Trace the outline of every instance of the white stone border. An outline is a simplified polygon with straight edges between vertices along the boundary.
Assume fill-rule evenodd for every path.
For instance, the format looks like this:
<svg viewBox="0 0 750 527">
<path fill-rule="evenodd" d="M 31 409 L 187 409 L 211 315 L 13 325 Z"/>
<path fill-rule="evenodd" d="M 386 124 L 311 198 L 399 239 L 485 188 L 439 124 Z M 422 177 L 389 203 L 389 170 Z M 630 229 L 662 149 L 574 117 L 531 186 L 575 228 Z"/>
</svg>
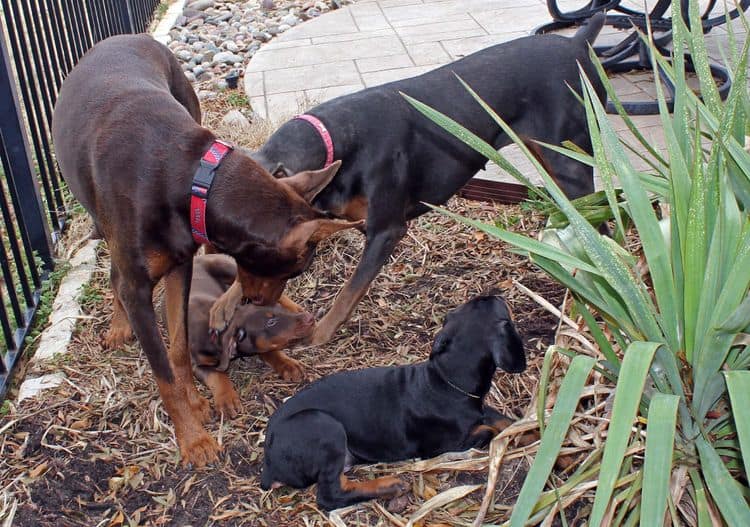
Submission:
<svg viewBox="0 0 750 527">
<path fill-rule="evenodd" d="M 183 11 L 186 1 L 187 0 L 175 0 L 168 8 L 165 14 L 159 22 L 152 34 L 155 40 L 165 45 L 170 41 L 169 33 L 176 21 Z"/>
<path fill-rule="evenodd" d="M 89 240 L 84 246 L 80 248 L 70 260 L 71 267 L 63 279 L 55 297 L 47 328 L 42 332 L 37 350 L 30 360 L 30 364 L 39 364 L 48 361 L 57 355 L 67 353 L 72 334 L 82 311 L 78 299 L 82 287 L 89 283 L 96 266 L 96 249 L 100 240 Z M 21 402 L 25 398 L 33 397 L 43 390 L 59 385 L 65 377 L 63 373 L 57 372 L 52 374 L 26 378 L 20 386 L 17 401 Z"/>
</svg>

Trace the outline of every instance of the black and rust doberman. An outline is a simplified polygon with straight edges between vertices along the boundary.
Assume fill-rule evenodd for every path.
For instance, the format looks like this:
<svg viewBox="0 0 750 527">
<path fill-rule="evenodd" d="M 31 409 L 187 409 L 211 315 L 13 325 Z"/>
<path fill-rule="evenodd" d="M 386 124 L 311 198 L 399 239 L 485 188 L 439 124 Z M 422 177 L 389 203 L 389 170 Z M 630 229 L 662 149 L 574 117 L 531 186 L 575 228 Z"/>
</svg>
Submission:
<svg viewBox="0 0 750 527">
<path fill-rule="evenodd" d="M 235 281 L 237 274 L 237 265 L 231 257 L 221 254 L 211 254 L 194 257 L 188 312 L 189 344 L 194 375 L 211 390 L 216 409 L 233 418 L 241 409 L 240 399 L 227 374 L 230 361 L 236 358 L 257 355 L 277 372 L 285 380 L 300 381 L 303 377 L 303 368 L 299 362 L 288 357 L 282 350 L 311 334 L 314 328 L 314 318 L 311 314 L 298 310 L 297 304 L 289 303 L 283 295 L 276 306 L 257 306 L 249 303 L 238 306 L 227 327 L 221 332 L 209 332 L 209 311 L 213 304 Z"/>
<path fill-rule="evenodd" d="M 200 466 L 217 457 L 219 446 L 201 425 L 210 415 L 210 406 L 194 387 L 187 343 L 187 308 L 193 256 L 202 241 L 209 240 L 220 251 L 236 258 L 243 295 L 257 304 L 276 304 L 287 279 L 298 274 L 309 265 L 317 242 L 331 233 L 357 224 L 331 220 L 308 203 L 330 181 L 338 167 L 334 165 L 327 170 L 302 172 L 286 180 L 277 180 L 248 156 L 219 142 L 212 132 L 200 125 L 200 109 L 197 97 L 176 60 L 167 48 L 144 34 L 108 38 L 90 49 L 66 78 L 55 107 L 52 129 L 57 160 L 70 190 L 92 216 L 96 229 L 107 241 L 111 257 L 111 280 L 114 292 L 114 314 L 107 341 L 115 347 L 135 333 L 151 365 L 166 409 L 172 419 L 183 462 Z M 170 334 L 169 353 L 161 339 L 152 302 L 153 286 L 164 276 Z"/>
<path fill-rule="evenodd" d="M 334 374 L 312 384 L 281 405 L 269 421 L 266 433 L 264 462 L 260 485 L 266 490 L 280 483 L 301 488 L 317 483 L 317 501 L 320 506 L 330 510 L 373 498 L 390 496 L 401 490 L 399 478 L 387 477 L 357 483 L 345 477 L 346 468 L 352 464 L 394 461 L 417 457 L 428 458 L 446 452 L 485 446 L 494 436 L 511 423 L 510 419 L 483 405 L 483 399 L 489 391 L 496 367 L 515 374 L 524 371 L 526 364 L 523 343 L 516 331 L 504 299 L 493 294 L 486 294 L 475 298 L 450 312 L 436 338 L 428 361 L 410 366 L 365 369 Z"/>
<path fill-rule="evenodd" d="M 379 86 L 328 101 L 281 126 L 253 157 L 275 175 L 322 167 L 336 158 L 344 163 L 335 178 L 313 201 L 315 206 L 337 217 L 366 221 L 366 244 L 358 266 L 315 331 L 312 342 L 317 345 L 330 340 L 339 326 L 344 323 L 407 230 L 407 222 L 429 210 L 422 202 L 436 204 L 444 203 L 486 165 L 487 159 L 421 115 L 401 96 L 402 92 L 453 118 L 497 149 L 510 144 L 510 139 L 463 87 L 455 75 L 467 82 L 518 134 L 530 139 L 557 145 L 568 140 L 591 152 L 585 111 L 571 89 L 581 94 L 579 63 L 603 100 L 606 93 L 588 56 L 587 42 L 593 42 L 603 26 L 604 16 L 599 13 L 571 39 L 556 35 L 532 36 L 493 46 L 416 77 Z M 594 191 L 593 168 L 549 150 L 542 156 L 568 197 L 576 198 Z M 212 324 L 221 325 L 223 310 L 231 312 L 238 295 L 227 295 L 212 316 Z"/>
</svg>

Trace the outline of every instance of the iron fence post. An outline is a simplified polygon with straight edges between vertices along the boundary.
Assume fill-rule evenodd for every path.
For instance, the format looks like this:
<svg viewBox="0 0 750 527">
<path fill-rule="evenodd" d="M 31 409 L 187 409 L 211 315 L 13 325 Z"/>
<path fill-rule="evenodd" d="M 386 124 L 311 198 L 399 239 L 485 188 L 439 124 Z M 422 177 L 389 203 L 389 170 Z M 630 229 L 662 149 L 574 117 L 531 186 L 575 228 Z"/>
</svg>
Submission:
<svg viewBox="0 0 750 527">
<path fill-rule="evenodd" d="M 45 207 L 42 201 L 26 134 L 18 101 L 10 58 L 6 45 L 6 36 L 1 23 L 0 26 L 0 133 L 11 171 L 6 177 L 9 185 L 13 185 L 18 197 L 21 207 L 16 213 L 21 217 L 21 228 L 26 230 L 33 248 L 42 260 L 45 270 L 51 270 L 54 266 L 51 236 L 44 212 Z"/>
</svg>

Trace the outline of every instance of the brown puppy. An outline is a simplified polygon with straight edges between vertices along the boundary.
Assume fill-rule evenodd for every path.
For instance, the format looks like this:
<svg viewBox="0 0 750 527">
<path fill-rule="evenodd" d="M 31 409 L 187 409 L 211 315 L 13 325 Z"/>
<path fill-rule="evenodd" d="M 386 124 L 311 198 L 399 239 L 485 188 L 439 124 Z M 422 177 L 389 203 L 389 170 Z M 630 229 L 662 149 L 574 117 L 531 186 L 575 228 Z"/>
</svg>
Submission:
<svg viewBox="0 0 750 527">
<path fill-rule="evenodd" d="M 92 48 L 66 78 L 55 107 L 52 129 L 58 163 L 70 190 L 92 216 L 97 230 L 107 241 L 111 257 L 111 277 L 115 303 L 112 324 L 107 340 L 112 347 L 121 344 L 134 331 L 151 365 L 164 405 L 174 424 L 176 438 L 185 463 L 201 466 L 216 458 L 220 447 L 201 425 L 210 415 L 209 403 L 195 390 L 188 351 L 187 308 L 193 255 L 199 246 L 191 224 L 191 191 L 194 175 L 205 168 L 204 159 L 216 146 L 216 137 L 200 125 L 200 106 L 193 90 L 170 51 L 147 35 L 127 35 L 108 38 Z M 236 258 L 244 297 L 258 304 L 276 304 L 287 279 L 304 271 L 310 262 L 317 242 L 334 232 L 357 224 L 330 220 L 307 203 L 331 180 L 337 169 L 305 172 L 279 182 L 240 150 L 233 150 L 217 165 L 201 216 L 207 236 L 217 249 Z M 169 354 L 161 339 L 152 302 L 153 286 L 164 276 L 170 338 Z"/>
<path fill-rule="evenodd" d="M 303 368 L 299 362 L 288 357 L 282 350 L 296 341 L 310 336 L 314 328 L 314 317 L 307 312 L 295 312 L 280 305 L 267 307 L 248 304 L 238 306 L 227 326 L 220 333 L 209 333 L 209 311 L 214 302 L 224 293 L 235 280 L 237 275 L 237 266 L 232 258 L 220 253 L 194 257 L 189 306 L 189 345 L 195 376 L 211 390 L 216 409 L 233 418 L 241 409 L 240 399 L 226 372 L 232 359 L 257 354 L 285 380 L 300 381 L 303 377 Z M 286 306 L 291 305 L 282 297 Z"/>
</svg>

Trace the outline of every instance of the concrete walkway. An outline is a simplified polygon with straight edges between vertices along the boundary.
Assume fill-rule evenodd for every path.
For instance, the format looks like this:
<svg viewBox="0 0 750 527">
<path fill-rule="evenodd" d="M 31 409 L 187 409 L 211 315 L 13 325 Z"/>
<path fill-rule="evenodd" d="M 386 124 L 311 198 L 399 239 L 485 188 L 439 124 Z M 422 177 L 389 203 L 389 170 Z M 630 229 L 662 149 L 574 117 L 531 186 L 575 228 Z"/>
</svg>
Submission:
<svg viewBox="0 0 750 527">
<path fill-rule="evenodd" d="M 483 48 L 527 35 L 535 28 L 551 20 L 544 0 L 361 0 L 355 4 L 329 13 L 293 28 L 260 50 L 251 60 L 245 74 L 245 89 L 255 112 L 277 124 L 302 111 L 328 99 L 372 86 L 420 74 Z M 650 72 L 613 78 L 621 100 L 648 100 L 655 91 Z M 635 117 L 642 132 L 656 144 L 664 144 L 656 116 Z M 707 36 L 709 48 L 716 59 L 722 58 L 718 48 L 728 43 L 727 31 L 719 26 Z M 596 45 L 614 43 L 624 38 L 625 33 L 606 26 Z M 530 165 L 512 146 L 506 153 L 525 172 L 532 173 Z M 483 179 L 510 180 L 492 167 L 476 176 Z M 612 118 L 617 130 L 625 128 L 618 118 Z M 572 1 L 571 7 L 583 5 Z"/>
</svg>

